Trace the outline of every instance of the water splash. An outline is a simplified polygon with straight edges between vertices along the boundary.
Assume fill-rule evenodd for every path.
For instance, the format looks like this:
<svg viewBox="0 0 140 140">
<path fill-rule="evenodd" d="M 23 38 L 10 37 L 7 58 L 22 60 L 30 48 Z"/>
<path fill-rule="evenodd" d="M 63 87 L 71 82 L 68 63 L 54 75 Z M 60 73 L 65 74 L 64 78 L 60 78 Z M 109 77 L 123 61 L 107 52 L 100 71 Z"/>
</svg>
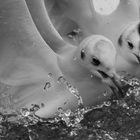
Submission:
<svg viewBox="0 0 140 140">
<path fill-rule="evenodd" d="M 58 83 L 63 84 L 64 84 L 71 94 L 73 94 L 78 100 L 78 108 L 84 108 L 84 106 L 82 98 L 80 95 L 79 90 L 78 92 L 77 88 L 72 85 L 62 76 L 61 75 L 58 79 Z"/>
<path fill-rule="evenodd" d="M 63 76 L 60 76 L 58 79 L 58 83 L 63 84 L 64 84 L 71 94 L 72 94 L 77 98 L 78 102 L 78 107 L 76 111 L 74 112 L 73 112 L 69 109 L 65 111 L 61 108 L 58 108 L 58 115 L 61 119 L 62 120 L 65 122 L 68 127 L 79 128 L 80 126 L 79 124 L 82 119 L 83 121 L 84 115 L 86 112 L 85 108 L 84 107 L 82 98 L 76 87 L 72 86 Z M 76 128 L 74 132 L 74 130 L 70 132 L 70 135 L 76 135 L 76 130 L 77 130 Z"/>
<path fill-rule="evenodd" d="M 40 105 L 32 104 L 30 108 L 23 108 L 14 112 L 10 113 L 2 112 L 0 114 L 0 139 L 5 140 L 19 139 L 28 140 L 36 140 L 40 139 L 45 140 L 52 140 L 52 139 L 56 140 L 60 139 L 63 140 L 67 139 L 80 140 L 90 140 L 94 139 L 103 140 L 115 140 L 122 139 L 122 140 L 126 139 L 130 140 L 133 139 L 138 140 L 140 136 L 140 132 L 139 129 L 140 125 L 139 121 L 140 115 L 140 103 L 139 98 L 140 90 L 139 91 L 140 84 L 140 80 L 133 78 L 124 79 L 125 83 L 123 88 L 125 88 L 126 94 L 123 99 L 111 100 L 110 99 L 98 105 L 90 107 L 84 107 L 83 102 L 79 93 L 77 89 L 73 86 L 62 76 L 58 78 L 58 83 L 64 84 L 69 91 L 79 100 L 79 105 L 77 109 L 73 113 L 73 111 L 69 109 L 64 111 L 62 107 L 58 108 L 58 112 L 54 118 L 49 118 L 47 119 L 38 117 L 35 112 L 45 105 L 43 103 Z"/>
</svg>

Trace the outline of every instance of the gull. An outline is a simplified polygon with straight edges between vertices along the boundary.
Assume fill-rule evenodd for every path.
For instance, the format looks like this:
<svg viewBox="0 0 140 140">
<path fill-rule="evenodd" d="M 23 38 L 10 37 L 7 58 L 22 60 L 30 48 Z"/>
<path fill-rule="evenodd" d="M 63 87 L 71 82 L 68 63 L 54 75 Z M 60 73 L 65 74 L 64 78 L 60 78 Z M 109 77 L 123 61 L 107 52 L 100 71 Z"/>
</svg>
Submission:
<svg viewBox="0 0 140 140">
<path fill-rule="evenodd" d="M 117 54 L 114 46 L 110 40 L 105 37 L 101 35 L 93 35 L 88 37 L 77 47 L 74 46 L 64 41 L 59 34 L 52 25 L 49 19 L 41 21 L 40 18 L 38 26 L 34 19 L 31 7 L 27 6 L 24 0 L 19 1 L 15 0 L 6 0 L 1 2 L 0 42 L 1 42 L 0 51 L 0 78 L 1 82 L 11 86 L 11 94 L 13 98 L 14 102 L 14 106 L 17 108 L 24 107 L 28 107 L 32 104 L 36 103 L 37 105 L 43 102 L 47 105 L 39 111 L 37 115 L 48 117 L 52 115 L 56 112 L 58 107 L 69 108 L 75 108 L 77 104 L 77 98 L 68 91 L 65 86 L 57 83 L 58 78 L 63 75 L 72 85 L 76 86 L 79 92 L 83 99 L 85 105 L 93 105 L 98 103 L 108 98 L 111 92 L 110 87 L 114 87 L 118 86 L 112 81 L 120 79 L 115 70 L 115 63 Z M 51 85 L 51 88 L 44 92 L 44 86 L 47 81 L 49 81 Z M 42 25 L 42 30 L 46 31 L 44 37 L 39 30 Z M 48 75 L 50 72 L 53 74 L 53 78 L 49 78 Z M 108 95 L 104 96 L 104 91 L 109 91 Z M 35 14 L 37 16 L 41 14 L 40 12 Z"/>
<path fill-rule="evenodd" d="M 140 22 L 136 21 L 138 22 L 133 22 L 129 24 L 129 25 L 125 27 L 120 36 L 118 40 L 118 45 L 120 50 L 120 54 L 128 64 L 129 65 L 131 65 L 127 68 L 129 68 L 129 71 L 128 72 L 138 77 L 139 79 L 140 77 L 139 69 L 140 67 L 139 68 L 140 60 Z M 121 66 L 119 62 L 122 61 L 118 59 L 118 67 L 120 70 L 122 66 Z M 135 72 L 134 70 L 135 68 Z"/>
</svg>

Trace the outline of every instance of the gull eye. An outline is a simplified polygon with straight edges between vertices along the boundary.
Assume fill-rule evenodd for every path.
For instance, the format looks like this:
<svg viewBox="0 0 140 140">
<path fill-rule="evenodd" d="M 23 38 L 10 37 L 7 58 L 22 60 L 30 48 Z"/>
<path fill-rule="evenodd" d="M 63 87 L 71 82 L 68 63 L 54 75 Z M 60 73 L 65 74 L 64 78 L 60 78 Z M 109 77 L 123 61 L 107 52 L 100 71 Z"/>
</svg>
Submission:
<svg viewBox="0 0 140 140">
<path fill-rule="evenodd" d="M 131 50 L 135 47 L 134 46 L 131 42 L 127 41 L 130 51 Z"/>
<path fill-rule="evenodd" d="M 120 46 L 122 46 L 123 41 L 122 40 L 122 36 L 121 34 L 118 40 L 119 47 Z"/>
<path fill-rule="evenodd" d="M 83 61 L 85 57 L 85 53 L 83 49 L 81 51 L 81 58 Z"/>
<path fill-rule="evenodd" d="M 93 57 L 92 60 L 92 64 L 96 66 L 99 66 L 101 64 L 99 60 L 97 58 Z"/>
<path fill-rule="evenodd" d="M 140 22 L 138 25 L 138 32 L 140 36 Z"/>
</svg>

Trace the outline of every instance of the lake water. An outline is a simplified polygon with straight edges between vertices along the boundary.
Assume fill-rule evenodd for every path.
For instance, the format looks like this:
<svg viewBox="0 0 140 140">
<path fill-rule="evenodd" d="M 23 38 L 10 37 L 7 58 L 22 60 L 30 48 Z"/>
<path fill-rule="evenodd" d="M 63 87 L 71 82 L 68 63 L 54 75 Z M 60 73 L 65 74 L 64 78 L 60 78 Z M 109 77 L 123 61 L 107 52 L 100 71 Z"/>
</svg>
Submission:
<svg viewBox="0 0 140 140">
<path fill-rule="evenodd" d="M 140 81 L 134 77 L 127 75 L 122 80 L 123 85 L 122 89 L 125 94 L 125 98 L 115 99 L 113 95 L 108 100 L 103 102 L 102 104 L 90 107 L 86 107 L 82 101 L 79 94 L 77 97 L 79 101 L 78 108 L 74 112 L 69 109 L 64 111 L 63 108 L 59 107 L 57 112 L 53 118 L 41 118 L 35 115 L 35 112 L 44 106 L 43 102 L 41 105 L 32 104 L 31 108 L 22 108 L 17 110 L 12 106 L 14 102 L 12 98 L 6 91 L 9 91 L 10 87 L 1 83 L 1 93 L 3 92 L 0 99 L 1 99 L 0 126 L 0 140 L 140 140 L 140 120 L 139 122 L 140 115 Z"/>
</svg>

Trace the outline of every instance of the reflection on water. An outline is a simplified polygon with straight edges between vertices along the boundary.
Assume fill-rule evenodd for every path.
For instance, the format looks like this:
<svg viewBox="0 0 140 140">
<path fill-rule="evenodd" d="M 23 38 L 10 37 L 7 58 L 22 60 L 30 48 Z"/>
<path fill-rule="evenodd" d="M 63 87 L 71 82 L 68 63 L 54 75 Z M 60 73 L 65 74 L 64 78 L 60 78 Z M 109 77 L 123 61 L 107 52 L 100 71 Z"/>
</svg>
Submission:
<svg viewBox="0 0 140 140">
<path fill-rule="evenodd" d="M 11 94 L 9 93 L 10 87 L 1 83 L 1 98 L 0 128 L 0 140 L 61 140 L 118 140 L 138 140 L 140 137 L 140 120 L 139 122 L 140 114 L 140 81 L 132 76 L 127 76 L 122 79 L 123 86 L 122 89 L 126 94 L 123 99 L 114 99 L 114 95 L 111 98 L 99 105 L 91 107 L 84 107 L 81 97 L 78 92 L 76 88 L 73 87 L 70 83 L 66 81 L 64 77 L 59 77 L 58 83 L 62 84 L 62 83 L 66 85 L 70 92 L 76 96 L 79 101 L 79 106 L 74 112 L 69 109 L 64 111 L 63 108 L 59 107 L 57 112 L 53 118 L 40 118 L 34 113 L 44 106 L 43 104 L 40 105 L 32 104 L 30 108 L 22 108 L 19 110 L 14 110 L 12 105 L 13 103 Z"/>
</svg>

